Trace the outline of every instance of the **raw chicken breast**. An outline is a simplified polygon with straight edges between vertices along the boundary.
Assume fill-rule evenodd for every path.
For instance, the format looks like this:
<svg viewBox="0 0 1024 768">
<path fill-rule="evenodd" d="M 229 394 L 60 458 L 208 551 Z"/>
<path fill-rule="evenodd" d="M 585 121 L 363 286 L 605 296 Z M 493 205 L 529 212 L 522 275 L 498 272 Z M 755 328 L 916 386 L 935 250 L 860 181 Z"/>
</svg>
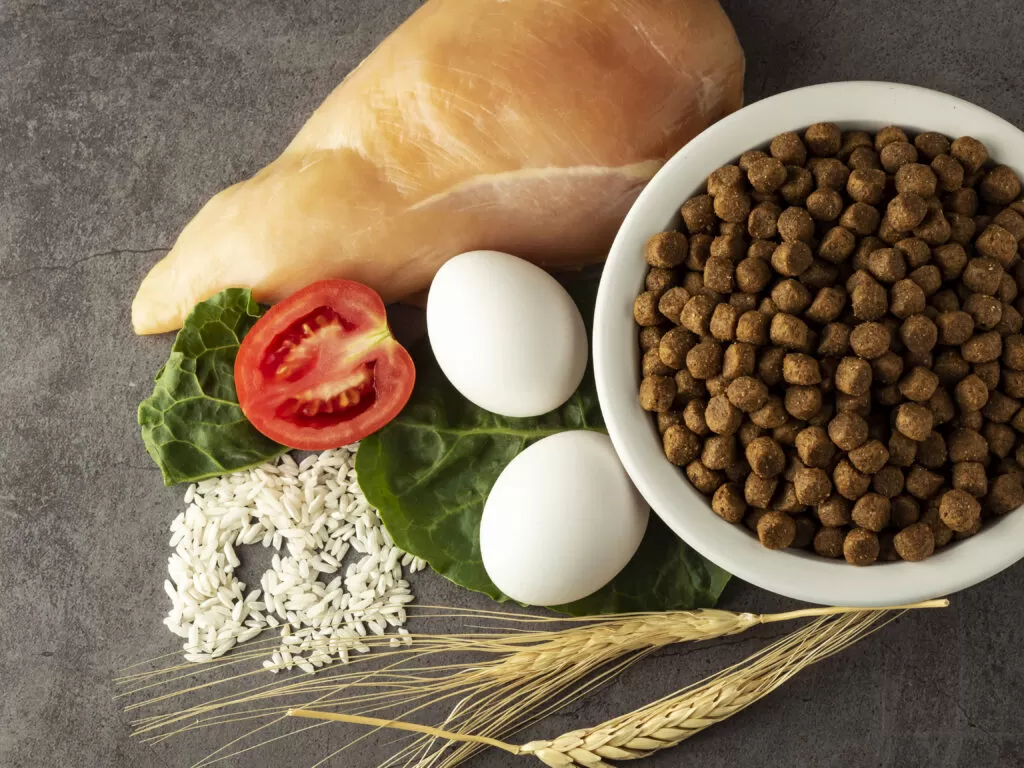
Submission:
<svg viewBox="0 0 1024 768">
<path fill-rule="evenodd" d="M 389 303 L 424 290 L 445 259 L 474 248 L 507 251 L 554 270 L 601 261 L 631 202 L 664 160 L 698 132 L 741 105 L 744 58 L 730 23 L 716 0 L 428 0 L 333 91 L 278 159 L 251 178 L 216 195 L 184 229 L 171 252 L 146 276 L 133 303 L 132 318 L 137 334 L 176 330 L 196 303 L 228 287 L 251 287 L 260 301 L 275 302 L 319 278 L 348 278 L 370 285 Z"/>
</svg>

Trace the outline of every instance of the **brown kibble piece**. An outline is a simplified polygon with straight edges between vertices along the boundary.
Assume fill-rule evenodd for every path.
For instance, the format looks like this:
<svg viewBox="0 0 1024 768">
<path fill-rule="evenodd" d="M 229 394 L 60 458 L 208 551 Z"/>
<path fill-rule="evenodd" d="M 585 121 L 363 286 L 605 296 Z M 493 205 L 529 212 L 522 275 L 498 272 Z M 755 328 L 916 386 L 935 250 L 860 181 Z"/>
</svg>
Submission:
<svg viewBox="0 0 1024 768">
<path fill-rule="evenodd" d="M 1010 267 L 1017 253 L 1017 240 L 1012 233 L 997 224 L 989 224 L 975 242 L 976 251 L 984 256 L 992 258 L 1005 268 Z"/>
<path fill-rule="evenodd" d="M 698 436 L 683 425 L 672 425 L 663 433 L 663 446 L 665 455 L 671 463 L 680 466 L 684 466 L 696 460 L 701 452 L 701 442 Z"/>
<path fill-rule="evenodd" d="M 726 521 L 732 523 L 740 523 L 746 512 L 746 504 L 738 486 L 733 483 L 726 483 L 718 488 L 713 495 L 711 506 L 713 511 Z"/>
<path fill-rule="evenodd" d="M 786 169 L 788 178 L 779 191 L 784 201 L 790 205 L 798 205 L 804 203 L 807 197 L 814 190 L 814 180 L 811 173 L 805 168 L 789 164 Z"/>
<path fill-rule="evenodd" d="M 993 297 L 975 293 L 968 296 L 962 309 L 971 316 L 977 329 L 984 331 L 993 329 L 1002 321 L 1003 311 L 1003 305 Z"/>
<path fill-rule="evenodd" d="M 847 193 L 854 201 L 872 205 L 876 205 L 883 201 L 886 183 L 886 173 L 880 169 L 863 169 L 852 171 L 846 185 Z"/>
<path fill-rule="evenodd" d="M 840 361 L 835 374 L 835 384 L 838 391 L 851 395 L 858 396 L 868 393 L 872 380 L 872 372 L 870 364 L 866 361 L 858 358 L 847 356 Z"/>
<path fill-rule="evenodd" d="M 827 472 L 819 468 L 805 468 L 799 469 L 796 473 L 793 481 L 797 498 L 801 504 L 812 505 L 827 499 L 832 490 L 831 481 Z"/>
<path fill-rule="evenodd" d="M 791 279 L 785 279 L 776 284 L 771 291 L 771 298 L 779 312 L 795 315 L 801 313 L 808 307 L 811 301 L 811 295 L 807 288 L 797 280 Z"/>
<path fill-rule="evenodd" d="M 971 461 L 984 462 L 988 455 L 988 446 L 984 438 L 977 431 L 970 429 L 957 429 L 947 440 L 949 458 L 952 462 Z"/>
<path fill-rule="evenodd" d="M 991 257 L 977 257 L 969 260 L 963 272 L 962 280 L 964 285 L 972 291 L 987 295 L 994 296 L 998 290 L 1002 278 L 1005 273 L 1000 263 Z"/>
<path fill-rule="evenodd" d="M 711 334 L 716 340 L 723 341 L 731 341 L 735 339 L 735 333 L 740 313 L 736 308 L 729 304 L 721 303 L 716 306 L 709 324 L 709 329 Z"/>
<path fill-rule="evenodd" d="M 710 432 L 705 419 L 706 402 L 698 398 L 688 401 L 682 412 L 682 420 L 686 427 L 695 434 L 701 436 L 706 436 Z"/>
<path fill-rule="evenodd" d="M 850 336 L 850 345 L 855 354 L 866 360 L 873 360 L 881 356 L 889 350 L 891 339 L 889 328 L 878 322 L 864 322 L 852 329 Z"/>
<path fill-rule="evenodd" d="M 948 138 L 941 134 L 936 132 L 924 132 L 915 137 L 914 142 L 916 148 L 923 157 L 930 160 L 941 154 L 949 152 L 951 144 Z"/>
<path fill-rule="evenodd" d="M 864 271 L 864 278 L 859 281 L 851 292 L 851 305 L 854 316 L 860 320 L 875 321 L 883 318 L 888 310 L 888 295 L 885 288 Z"/>
<path fill-rule="evenodd" d="M 652 350 L 657 350 L 660 343 L 661 336 L 663 335 L 663 329 L 657 326 L 649 326 L 641 328 L 639 335 L 639 341 L 640 347 L 645 353 Z"/>
<path fill-rule="evenodd" d="M 707 394 L 706 386 L 703 380 L 695 379 L 688 370 L 683 369 L 675 373 L 675 383 L 677 390 L 678 397 L 683 400 L 697 397 L 701 397 Z"/>
<path fill-rule="evenodd" d="M 675 270 L 666 268 L 655 267 L 651 267 L 648 271 L 645 281 L 645 286 L 646 290 L 658 293 L 662 293 L 675 286 L 678 280 Z"/>
<path fill-rule="evenodd" d="M 905 319 L 911 315 L 923 312 L 926 306 L 926 297 L 922 288 L 910 278 L 898 280 L 890 290 L 889 310 L 896 318 Z"/>
<path fill-rule="evenodd" d="M 906 264 L 901 253 L 893 248 L 880 248 L 870 253 L 867 258 L 867 269 L 875 278 L 884 283 L 894 283 L 906 277 Z"/>
<path fill-rule="evenodd" d="M 779 206 L 772 203 L 761 203 L 753 208 L 748 216 L 747 223 L 747 231 L 751 237 L 759 239 L 767 239 L 774 238 L 777 234 L 777 223 L 780 212 Z"/>
<path fill-rule="evenodd" d="M 847 455 L 850 461 L 858 471 L 870 475 L 879 471 L 886 463 L 889 457 L 888 450 L 879 440 L 870 440 L 857 448 L 849 451 Z"/>
<path fill-rule="evenodd" d="M 918 159 L 917 151 L 912 144 L 904 140 L 889 143 L 880 149 L 879 154 L 880 160 L 883 167 L 888 173 L 895 173 L 904 165 L 911 163 L 916 163 Z"/>
<path fill-rule="evenodd" d="M 778 159 L 787 166 L 803 166 L 807 159 L 807 151 L 799 136 L 794 132 L 788 132 L 779 135 L 772 139 L 769 148 L 771 156 Z"/>
<path fill-rule="evenodd" d="M 714 208 L 713 200 L 710 195 L 704 194 L 692 198 L 682 205 L 681 210 L 682 219 L 687 230 L 691 235 L 699 233 L 707 233 L 711 231 L 715 223 Z"/>
<path fill-rule="evenodd" d="M 740 190 L 743 188 L 744 175 L 742 171 L 738 166 L 729 164 L 721 167 L 712 172 L 707 179 L 707 184 L 708 194 L 715 197 L 727 191 Z"/>
<path fill-rule="evenodd" d="M 736 266 L 735 275 L 736 283 L 739 290 L 748 293 L 757 293 L 767 287 L 772 277 L 771 267 L 763 260 L 755 258 L 746 258 Z"/>
<path fill-rule="evenodd" d="M 895 142 L 906 142 L 910 140 L 907 135 L 902 129 L 897 126 L 887 126 L 879 130 L 875 135 L 874 142 L 874 146 L 877 151 L 881 151 L 886 146 Z"/>
<path fill-rule="evenodd" d="M 796 350 L 804 350 L 809 348 L 809 329 L 803 321 L 795 316 L 780 312 L 771 317 L 770 328 L 770 338 L 773 344 L 785 349 Z"/>
<path fill-rule="evenodd" d="M 967 173 L 973 173 L 979 170 L 988 159 L 988 151 L 984 144 L 970 136 L 963 136 L 952 141 L 950 153 L 961 165 Z"/>
<path fill-rule="evenodd" d="M 983 426 L 982 433 L 988 443 L 990 451 L 997 456 L 1004 459 L 1008 457 L 1013 450 L 1016 443 L 1016 435 L 1012 427 L 1004 423 L 989 422 Z"/>
<path fill-rule="evenodd" d="M 807 128 L 804 135 L 804 143 L 811 154 L 820 157 L 829 157 L 837 154 L 842 144 L 842 136 L 840 128 L 835 123 L 815 123 Z"/>
<path fill-rule="evenodd" d="M 707 288 L 718 293 L 727 294 L 733 292 L 735 263 L 729 258 L 721 256 L 713 256 L 708 260 L 704 272 L 704 283 Z"/>
<path fill-rule="evenodd" d="M 731 381 L 727 389 L 727 396 L 730 402 L 742 411 L 748 413 L 760 409 L 768 400 L 768 390 L 764 383 L 750 376 L 744 376 Z"/>
<path fill-rule="evenodd" d="M 645 291 L 638 296 L 634 303 L 634 318 L 638 325 L 643 326 L 654 326 L 660 324 L 664 319 L 658 310 L 658 304 L 660 296 L 657 292 L 651 291 Z"/>
<path fill-rule="evenodd" d="M 870 148 L 874 148 L 874 140 L 871 134 L 866 131 L 857 130 L 849 131 L 843 133 L 841 147 L 838 153 L 838 157 L 844 160 L 848 158 L 855 149 L 863 147 Z"/>
<path fill-rule="evenodd" d="M 809 386 L 819 384 L 822 380 L 817 360 L 809 355 L 798 353 L 787 353 L 783 360 L 783 377 L 786 383 L 793 385 Z"/>
<path fill-rule="evenodd" d="M 846 209 L 841 216 L 839 224 L 857 235 L 862 236 L 870 235 L 876 231 L 880 222 L 881 216 L 877 209 L 865 203 L 855 202 Z"/>
<path fill-rule="evenodd" d="M 999 165 L 985 174 L 979 186 L 981 197 L 987 202 L 999 205 L 1007 205 L 1015 200 L 1021 193 L 1021 180 L 1014 171 L 1005 165 Z"/>
<path fill-rule="evenodd" d="M 821 331 L 818 353 L 825 356 L 835 357 L 843 355 L 849 350 L 849 339 L 850 331 L 849 326 L 841 323 L 830 323 Z"/>
<path fill-rule="evenodd" d="M 928 212 L 928 207 L 923 198 L 911 192 L 897 194 L 887 205 L 886 219 L 892 228 L 898 232 L 907 232 L 914 229 L 922 224 Z"/>
<path fill-rule="evenodd" d="M 1006 208 L 993 218 L 992 224 L 997 225 L 1008 231 L 1017 239 L 1018 243 L 1024 240 L 1024 216 L 1019 212 L 1011 208 Z"/>
<path fill-rule="evenodd" d="M 940 518 L 945 525 L 955 532 L 972 532 L 981 524 L 981 503 L 967 492 L 957 489 L 945 492 L 941 499 L 939 509 Z"/>
<path fill-rule="evenodd" d="M 902 470 L 898 467 L 891 465 L 886 465 L 873 475 L 872 480 L 872 487 L 875 492 L 887 498 L 891 499 L 901 493 L 904 488 L 904 478 Z"/>
<path fill-rule="evenodd" d="M 751 209 L 751 200 L 747 193 L 737 189 L 723 189 L 714 196 L 714 212 L 723 221 L 736 223 L 745 222 Z"/>
<path fill-rule="evenodd" d="M 974 219 L 954 212 L 947 212 L 946 217 L 950 225 L 950 240 L 961 245 L 966 245 L 972 241 L 976 230 Z"/>
<path fill-rule="evenodd" d="M 676 231 L 668 231 L 655 234 L 647 240 L 644 250 L 644 258 L 651 267 L 672 268 L 679 266 L 686 259 L 688 242 L 686 236 Z"/>
<path fill-rule="evenodd" d="M 851 515 L 853 523 L 861 528 L 876 532 L 880 531 L 888 525 L 890 516 L 890 503 L 888 499 L 876 493 L 867 493 L 856 501 L 853 507 Z"/>
<path fill-rule="evenodd" d="M 644 353 L 641 362 L 641 371 L 643 377 L 656 376 L 670 376 L 674 370 L 663 362 L 660 355 L 660 348 L 655 348 Z"/>
<path fill-rule="evenodd" d="M 746 449 L 746 458 L 753 472 L 763 478 L 771 478 L 781 473 L 785 466 L 786 460 L 781 446 L 770 437 L 761 437 L 750 443 Z"/>
<path fill-rule="evenodd" d="M 778 484 L 778 480 L 774 478 L 763 478 L 755 473 L 750 473 L 745 480 L 744 491 L 744 496 L 748 505 L 756 507 L 767 507 L 775 493 Z"/>
<path fill-rule="evenodd" d="M 935 539 L 931 527 L 925 523 L 914 523 L 905 527 L 894 536 L 894 547 L 901 558 L 909 562 L 919 562 L 932 555 L 935 548 Z"/>
<path fill-rule="evenodd" d="M 684 265 L 687 269 L 693 271 L 702 270 L 711 254 L 711 246 L 715 239 L 709 234 L 700 233 L 691 235 L 690 239 L 688 255 Z M 685 275 L 683 282 L 685 284 L 689 275 Z"/>
<path fill-rule="evenodd" d="M 801 386 L 787 387 L 784 397 L 786 411 L 796 419 L 806 421 L 815 415 L 822 406 L 822 393 L 817 387 Z"/>
<path fill-rule="evenodd" d="M 647 376 L 641 380 L 639 394 L 640 404 L 645 410 L 655 412 L 664 412 L 670 409 L 675 399 L 677 391 L 674 380 L 667 376 Z"/>
<path fill-rule="evenodd" d="M 926 407 L 917 403 L 903 403 L 896 410 L 895 424 L 898 431 L 913 440 L 920 442 L 927 438 L 933 427 L 933 419 L 931 411 Z"/>
<path fill-rule="evenodd" d="M 942 245 L 950 240 L 952 232 L 952 228 L 938 204 L 934 207 L 930 207 L 927 214 L 921 224 L 913 229 L 913 234 L 932 246 Z"/>
<path fill-rule="evenodd" d="M 853 252 L 856 246 L 856 238 L 853 233 L 841 226 L 836 226 L 828 230 L 819 243 L 818 252 L 819 257 L 831 263 L 838 264 L 845 262 Z"/>
<path fill-rule="evenodd" d="M 756 528 L 759 539 L 763 546 L 769 549 L 785 549 L 793 543 L 796 533 L 796 525 L 793 518 L 783 512 L 773 511 L 766 512 L 758 521 Z"/>
<path fill-rule="evenodd" d="M 959 381 L 955 388 L 955 399 L 961 409 L 968 412 L 981 410 L 989 400 L 989 389 L 977 375 L 972 374 Z"/>
<path fill-rule="evenodd" d="M 821 556 L 831 558 L 839 558 L 843 556 L 843 546 L 845 535 L 843 529 L 836 527 L 824 527 L 815 534 L 813 545 L 814 551 Z"/>
<path fill-rule="evenodd" d="M 814 220 L 821 222 L 828 222 L 836 220 L 842 212 L 844 206 L 843 199 L 839 192 L 833 189 L 819 188 L 810 194 L 805 202 L 807 211 Z"/>
<path fill-rule="evenodd" d="M 808 241 L 814 236 L 814 221 L 806 209 L 801 207 L 791 206 L 781 212 L 778 218 L 777 225 L 779 235 L 786 242 Z"/>
<path fill-rule="evenodd" d="M 939 342 L 946 345 L 958 346 L 970 339 L 974 331 L 974 320 L 968 313 L 961 311 L 943 312 L 935 320 L 939 333 Z"/>
<path fill-rule="evenodd" d="M 846 186 L 851 170 L 841 161 L 835 158 L 826 158 L 814 157 L 808 161 L 807 168 L 811 173 L 818 188 L 840 191 Z"/>
<path fill-rule="evenodd" d="M 948 192 L 954 192 L 960 189 L 964 180 L 964 167 L 950 155 L 942 154 L 932 159 L 930 166 L 937 178 L 941 189 Z"/>
<path fill-rule="evenodd" d="M 821 324 L 829 323 L 839 317 L 846 304 L 846 293 L 839 288 L 826 286 L 820 289 L 805 312 L 807 318 Z"/>
<path fill-rule="evenodd" d="M 906 163 L 898 169 L 895 175 L 895 186 L 898 194 L 913 194 L 924 199 L 935 196 L 937 189 L 937 178 L 933 170 L 927 165 L 916 163 Z"/>
<path fill-rule="evenodd" d="M 794 442 L 798 455 L 803 463 L 808 467 L 819 468 L 827 467 L 831 461 L 834 454 L 834 446 L 823 427 L 809 426 L 802 430 L 797 434 Z"/>
<path fill-rule="evenodd" d="M 759 192 L 770 193 L 780 188 L 786 182 L 786 171 L 785 164 L 778 157 L 766 157 L 755 160 L 747 168 L 747 177 L 752 187 Z"/>
<path fill-rule="evenodd" d="M 738 430 L 743 419 L 743 412 L 730 402 L 727 396 L 720 393 L 709 400 L 705 413 L 705 420 L 709 429 L 719 435 L 733 435 Z"/>
<path fill-rule="evenodd" d="M 751 375 L 755 372 L 756 360 L 756 354 L 754 348 L 751 344 L 743 342 L 736 342 L 729 345 L 724 354 L 722 369 L 722 374 L 728 381 L 746 375 Z M 739 332 L 739 323 L 737 329 L 737 337 Z"/>
<path fill-rule="evenodd" d="M 910 438 L 896 431 L 891 434 L 888 442 L 889 460 L 893 465 L 906 468 L 912 465 L 916 457 L 918 443 Z"/>
<path fill-rule="evenodd" d="M 936 345 L 938 338 L 938 329 L 933 321 L 923 314 L 917 314 L 907 318 L 900 327 L 900 338 L 907 350 L 919 354 L 929 353 Z"/>
<path fill-rule="evenodd" d="M 680 425 L 685 425 L 680 411 L 669 411 L 661 413 L 655 413 L 659 434 L 663 435 L 670 427 Z"/>
<path fill-rule="evenodd" d="M 1019 409 L 1021 404 L 1016 400 L 998 391 L 992 391 L 989 396 L 989 400 L 982 410 L 984 416 L 988 420 L 997 424 L 1004 424 L 1010 421 Z"/>
<path fill-rule="evenodd" d="M 913 280 L 923 291 L 928 297 L 934 294 L 941 288 L 942 280 L 942 275 L 938 267 L 933 264 L 928 264 L 916 269 L 909 275 L 909 279 Z"/>
<path fill-rule="evenodd" d="M 855 528 L 846 535 L 843 544 L 843 554 L 848 563 L 858 566 L 864 566 L 872 564 L 878 557 L 880 549 L 878 537 L 874 532 L 860 528 Z"/>
<path fill-rule="evenodd" d="M 915 366 L 899 383 L 900 393 L 909 400 L 920 402 L 928 401 L 936 391 L 939 384 L 938 376 L 933 371 L 921 366 Z"/>
<path fill-rule="evenodd" d="M 685 471 L 688 479 L 693 486 L 700 492 L 706 495 L 711 495 L 722 483 L 724 479 L 721 472 L 709 469 L 698 459 L 686 465 Z"/>
<path fill-rule="evenodd" d="M 770 396 L 764 405 L 759 409 L 750 414 L 750 418 L 753 423 L 764 429 L 774 429 L 780 427 L 785 424 L 788 418 L 784 405 L 780 397 L 774 396 Z"/>
<path fill-rule="evenodd" d="M 985 499 L 985 509 L 999 515 L 1008 513 L 1024 505 L 1024 487 L 1022 487 L 1020 477 L 1015 474 L 1004 474 L 997 477 L 991 482 L 989 492 Z"/>
<path fill-rule="evenodd" d="M 922 500 L 927 500 L 936 496 L 942 488 L 944 480 L 943 476 L 935 473 L 915 464 L 909 470 L 906 476 L 905 486 L 908 493 Z"/>
<path fill-rule="evenodd" d="M 768 330 L 771 317 L 759 311 L 755 310 L 746 312 L 741 315 L 737 324 L 736 335 L 736 340 L 757 345 L 767 344 L 768 338 Z"/>
<path fill-rule="evenodd" d="M 1014 371 L 1024 371 L 1024 337 L 1019 334 L 1014 334 L 1006 337 L 1003 342 L 1003 352 L 1001 358 L 1004 365 L 1008 368 Z"/>
<path fill-rule="evenodd" d="M 946 462 L 947 458 L 947 449 L 943 436 L 933 430 L 925 440 L 920 442 L 918 446 L 916 462 L 927 469 L 941 469 Z"/>
<path fill-rule="evenodd" d="M 865 147 L 858 147 L 852 151 L 847 161 L 848 167 L 852 170 L 881 170 L 881 164 L 878 152 L 871 148 Z"/>
<path fill-rule="evenodd" d="M 833 471 L 833 481 L 838 494 L 851 501 L 855 501 L 866 493 L 870 486 L 871 478 L 858 471 L 847 459 L 841 459 Z"/>
<path fill-rule="evenodd" d="M 832 495 L 817 505 L 816 512 L 820 522 L 827 527 L 841 527 L 850 523 L 851 517 L 852 505 L 850 501 L 838 495 Z"/>
<path fill-rule="evenodd" d="M 997 331 L 991 331 L 975 335 L 961 346 L 961 353 L 966 361 L 970 363 L 982 363 L 997 360 L 1002 352 L 1002 338 Z"/>
<path fill-rule="evenodd" d="M 900 529 L 905 528 L 917 522 L 920 518 L 920 505 L 918 501 L 912 497 L 905 495 L 901 495 L 891 500 L 890 519 L 891 524 Z"/>
<path fill-rule="evenodd" d="M 768 154 L 760 150 L 748 150 L 742 154 L 737 162 L 738 167 L 744 172 L 748 172 L 753 163 L 770 156 Z"/>
</svg>

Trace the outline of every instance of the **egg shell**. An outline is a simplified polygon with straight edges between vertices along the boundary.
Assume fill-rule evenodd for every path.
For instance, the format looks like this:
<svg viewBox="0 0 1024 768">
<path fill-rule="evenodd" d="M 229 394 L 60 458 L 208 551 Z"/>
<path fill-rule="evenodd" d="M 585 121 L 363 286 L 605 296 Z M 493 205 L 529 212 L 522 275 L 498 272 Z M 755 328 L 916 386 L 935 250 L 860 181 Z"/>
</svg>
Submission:
<svg viewBox="0 0 1024 768">
<path fill-rule="evenodd" d="M 633 557 L 645 533 L 649 515 L 648 506 L 629 479 L 607 435 L 588 431 L 568 431 L 549 436 L 529 446 L 508 464 L 496 481 L 486 501 L 480 528 L 480 543 L 484 567 L 497 588 L 516 601 L 533 605 L 559 605 L 586 597 L 610 582 Z"/>
<path fill-rule="evenodd" d="M 577 390 L 586 369 L 588 354 L 586 331 L 580 312 L 566 290 L 549 274 L 525 260 L 497 251 L 473 251 L 451 258 L 436 274 L 427 297 L 427 331 L 433 352 L 443 372 L 455 388 L 471 402 L 491 412 L 510 417 L 528 417 L 544 414 L 562 405 Z"/>
</svg>

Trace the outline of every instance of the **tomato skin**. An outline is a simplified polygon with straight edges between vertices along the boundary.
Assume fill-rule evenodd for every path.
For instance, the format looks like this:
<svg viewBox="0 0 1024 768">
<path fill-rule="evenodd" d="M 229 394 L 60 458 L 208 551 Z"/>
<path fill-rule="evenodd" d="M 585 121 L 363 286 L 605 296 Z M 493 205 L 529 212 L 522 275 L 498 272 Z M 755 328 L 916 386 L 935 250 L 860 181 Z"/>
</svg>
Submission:
<svg viewBox="0 0 1024 768">
<path fill-rule="evenodd" d="M 323 280 L 309 285 L 268 310 L 243 339 L 234 366 L 236 390 L 243 413 L 263 435 L 293 449 L 323 450 L 353 443 L 385 426 L 401 411 L 411 395 L 415 380 L 415 368 L 409 353 L 392 337 L 382 299 L 370 287 L 348 280 Z"/>
</svg>

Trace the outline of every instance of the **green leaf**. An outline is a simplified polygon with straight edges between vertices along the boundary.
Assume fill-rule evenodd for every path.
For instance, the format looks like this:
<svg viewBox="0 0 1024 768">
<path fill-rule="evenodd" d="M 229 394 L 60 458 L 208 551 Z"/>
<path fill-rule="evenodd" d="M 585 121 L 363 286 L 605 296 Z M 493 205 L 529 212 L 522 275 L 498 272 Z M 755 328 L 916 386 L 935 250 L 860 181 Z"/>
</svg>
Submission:
<svg viewBox="0 0 1024 768">
<path fill-rule="evenodd" d="M 238 403 L 234 382 L 234 363 L 240 342 L 264 312 L 247 289 L 228 289 L 195 307 L 176 337 L 170 357 L 157 374 L 153 394 L 139 405 L 138 420 L 147 450 L 159 467 L 166 485 L 195 481 L 258 465 L 288 450 L 263 436 L 246 419 Z"/>
<path fill-rule="evenodd" d="M 537 418 L 508 418 L 485 411 L 463 398 L 445 378 L 424 341 L 413 350 L 418 382 L 409 403 L 396 420 L 361 442 L 356 462 L 360 485 L 369 502 L 379 510 L 384 524 L 399 547 L 428 561 L 435 570 L 457 584 L 501 600 L 507 599 L 486 575 L 479 549 L 479 522 L 490 489 L 505 466 L 532 442 L 562 431 L 581 429 L 605 431 L 590 369 L 578 390 L 563 407 Z M 614 580 L 592 596 L 557 609 L 575 615 L 629 611 L 683 609 L 714 604 L 729 577 L 671 533 L 654 514 L 634 559 Z M 592 318 L 596 280 L 568 285 L 586 320 Z"/>
</svg>

